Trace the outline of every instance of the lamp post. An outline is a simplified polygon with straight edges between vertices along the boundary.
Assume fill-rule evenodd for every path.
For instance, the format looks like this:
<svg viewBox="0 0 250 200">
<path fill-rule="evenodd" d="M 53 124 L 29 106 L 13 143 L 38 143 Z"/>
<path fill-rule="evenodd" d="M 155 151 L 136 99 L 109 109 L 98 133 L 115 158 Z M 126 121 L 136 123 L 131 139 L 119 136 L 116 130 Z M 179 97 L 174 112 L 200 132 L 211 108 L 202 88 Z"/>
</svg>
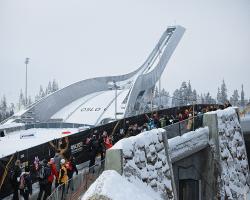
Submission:
<svg viewBox="0 0 250 200">
<path fill-rule="evenodd" d="M 109 86 L 112 86 L 108 88 L 112 90 L 113 89 L 115 89 L 115 120 L 117 120 L 117 95 L 118 97 L 117 93 L 117 89 L 119 89 L 119 86 L 115 83 L 117 82 L 113 80 L 113 84 Z"/>
<path fill-rule="evenodd" d="M 113 81 L 113 85 L 115 89 L 115 120 L 117 120 L 117 91 L 118 87 L 115 81 Z"/>
<path fill-rule="evenodd" d="M 26 71 L 26 76 L 25 89 L 25 105 L 26 107 L 28 102 L 27 97 L 27 67 L 29 63 L 29 58 L 27 58 L 25 59 Z"/>
</svg>

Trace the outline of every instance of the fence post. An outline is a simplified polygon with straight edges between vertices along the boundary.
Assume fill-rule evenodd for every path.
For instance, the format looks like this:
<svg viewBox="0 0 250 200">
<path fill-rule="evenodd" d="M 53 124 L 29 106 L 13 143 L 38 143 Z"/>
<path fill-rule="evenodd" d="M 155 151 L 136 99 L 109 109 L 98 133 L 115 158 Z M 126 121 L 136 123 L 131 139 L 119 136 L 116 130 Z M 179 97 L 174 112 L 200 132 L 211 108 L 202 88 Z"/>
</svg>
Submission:
<svg viewBox="0 0 250 200">
<path fill-rule="evenodd" d="M 105 166 L 105 170 L 113 170 L 117 171 L 121 176 L 123 172 L 123 164 L 122 149 L 110 149 L 106 151 Z"/>
<path fill-rule="evenodd" d="M 178 122 L 179 134 L 180 137 L 181 135 L 181 126 L 180 122 Z"/>
</svg>

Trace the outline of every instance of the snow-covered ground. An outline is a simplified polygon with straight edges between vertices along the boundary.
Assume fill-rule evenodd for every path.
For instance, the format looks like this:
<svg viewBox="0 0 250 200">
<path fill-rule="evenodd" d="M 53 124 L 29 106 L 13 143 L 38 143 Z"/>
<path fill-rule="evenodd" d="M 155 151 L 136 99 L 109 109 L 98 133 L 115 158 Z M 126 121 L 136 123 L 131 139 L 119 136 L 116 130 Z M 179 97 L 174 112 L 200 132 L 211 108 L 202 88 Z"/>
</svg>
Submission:
<svg viewBox="0 0 250 200">
<path fill-rule="evenodd" d="M 113 200 L 161 200 L 161 199 L 160 195 L 145 184 L 135 178 L 134 182 L 129 182 L 126 178 L 120 175 L 115 171 L 111 170 L 107 170 L 109 171 L 104 171 L 98 178 L 90 187 L 87 192 L 86 192 L 82 198 L 82 200 L 95 200 L 99 199 L 108 200 L 112 199 Z"/>
<path fill-rule="evenodd" d="M 58 139 L 79 132 L 78 128 L 67 128 L 61 129 L 63 128 L 57 129 L 48 129 L 40 128 L 38 129 L 32 129 L 17 131 L 0 138 L 0 158 L 10 155 L 16 152 L 20 151 L 39 145 L 50 141 L 54 139 Z M 62 133 L 65 132 L 70 132 L 66 134 Z"/>
</svg>

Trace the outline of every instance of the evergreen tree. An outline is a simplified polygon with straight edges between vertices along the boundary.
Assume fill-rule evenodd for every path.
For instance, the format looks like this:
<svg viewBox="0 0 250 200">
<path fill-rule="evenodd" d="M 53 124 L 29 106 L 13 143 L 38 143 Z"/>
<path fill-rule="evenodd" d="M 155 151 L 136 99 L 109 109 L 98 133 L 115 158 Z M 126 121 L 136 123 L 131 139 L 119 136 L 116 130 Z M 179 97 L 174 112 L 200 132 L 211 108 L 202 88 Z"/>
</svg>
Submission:
<svg viewBox="0 0 250 200">
<path fill-rule="evenodd" d="M 224 103 L 228 100 L 227 97 L 227 89 L 224 79 L 223 80 L 221 87 L 221 100 L 222 102 L 220 103 Z"/>
<path fill-rule="evenodd" d="M 40 85 L 39 95 L 39 99 L 43 98 L 45 96 L 45 92 L 44 91 L 42 85 Z"/>
<path fill-rule="evenodd" d="M 190 81 L 189 80 L 186 93 L 189 105 L 190 104 L 192 104 L 194 99 L 192 91 L 192 89 Z"/>
<path fill-rule="evenodd" d="M 201 103 L 201 104 L 205 104 L 205 100 L 203 96 L 203 94 L 200 95 Z"/>
<path fill-rule="evenodd" d="M 172 105 L 173 107 L 181 105 L 180 104 L 180 91 L 177 89 L 176 89 L 173 94 L 172 101 Z"/>
<path fill-rule="evenodd" d="M 205 96 L 204 102 L 207 104 L 212 104 L 216 103 L 215 98 L 214 100 L 209 92 L 203 96 Z"/>
<path fill-rule="evenodd" d="M 219 104 L 223 104 L 222 100 L 222 96 L 220 88 L 218 86 L 217 99 L 217 103 Z"/>
<path fill-rule="evenodd" d="M 243 85 L 242 83 L 241 94 L 241 98 L 240 105 L 243 107 L 245 107 L 245 97 L 244 92 Z"/>
<path fill-rule="evenodd" d="M 159 91 L 157 86 L 155 86 L 154 95 L 154 97 L 159 97 Z"/>
<path fill-rule="evenodd" d="M 52 93 L 52 86 L 50 80 L 48 84 L 48 85 L 45 91 L 45 95 L 47 95 L 51 93 Z"/>
<path fill-rule="evenodd" d="M 58 90 L 59 89 L 58 84 L 55 79 L 54 79 L 52 83 L 52 92 L 54 92 Z"/>
<path fill-rule="evenodd" d="M 28 106 L 32 104 L 32 100 L 30 95 L 28 98 L 27 106 L 28 104 Z"/>
<path fill-rule="evenodd" d="M 236 90 L 234 90 L 232 97 L 230 99 L 231 104 L 234 106 L 238 106 L 239 104 L 239 96 L 237 88 Z"/>
<path fill-rule="evenodd" d="M 10 116 L 12 116 L 13 115 L 15 110 L 15 106 L 14 103 L 11 103 L 10 108 Z"/>
<path fill-rule="evenodd" d="M 195 103 L 196 101 L 197 103 L 197 93 L 195 89 L 194 89 L 192 93 L 192 97 Z"/>
<path fill-rule="evenodd" d="M 183 81 L 180 88 L 179 93 L 179 102 L 180 106 L 181 106 L 187 105 L 188 101 L 187 103 L 188 98 L 187 100 L 188 96 L 187 91 L 187 85 L 185 81 Z"/>
<path fill-rule="evenodd" d="M 161 100 L 161 104 L 163 107 L 167 107 L 169 102 L 169 96 L 170 96 L 168 92 L 163 88 L 160 93 Z"/>
<path fill-rule="evenodd" d="M 7 109 L 7 103 L 6 98 L 4 95 L 1 99 L 1 101 L 0 108 L 3 113 L 6 113 Z"/>
<path fill-rule="evenodd" d="M 20 92 L 18 106 L 18 110 L 20 110 L 24 108 L 25 108 L 25 99 L 24 95 L 22 91 L 22 90 L 21 88 Z"/>
</svg>

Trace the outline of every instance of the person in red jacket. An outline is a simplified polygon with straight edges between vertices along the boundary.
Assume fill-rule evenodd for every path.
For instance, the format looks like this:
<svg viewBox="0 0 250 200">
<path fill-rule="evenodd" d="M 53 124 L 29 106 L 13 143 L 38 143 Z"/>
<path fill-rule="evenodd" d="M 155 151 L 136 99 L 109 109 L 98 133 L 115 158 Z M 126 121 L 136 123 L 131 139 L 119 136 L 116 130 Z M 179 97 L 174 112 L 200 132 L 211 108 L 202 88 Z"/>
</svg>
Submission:
<svg viewBox="0 0 250 200">
<path fill-rule="evenodd" d="M 106 131 L 104 131 L 103 134 L 103 139 L 106 150 L 112 147 L 112 145 L 113 147 L 112 142 Z"/>
<path fill-rule="evenodd" d="M 53 158 L 51 158 L 48 164 L 49 164 L 50 170 L 51 168 L 51 173 L 48 177 L 48 183 L 47 185 L 48 189 L 47 189 L 49 196 L 51 193 L 52 185 L 55 177 L 57 181 L 58 179 L 58 171 L 57 171 L 55 163 Z"/>
</svg>

